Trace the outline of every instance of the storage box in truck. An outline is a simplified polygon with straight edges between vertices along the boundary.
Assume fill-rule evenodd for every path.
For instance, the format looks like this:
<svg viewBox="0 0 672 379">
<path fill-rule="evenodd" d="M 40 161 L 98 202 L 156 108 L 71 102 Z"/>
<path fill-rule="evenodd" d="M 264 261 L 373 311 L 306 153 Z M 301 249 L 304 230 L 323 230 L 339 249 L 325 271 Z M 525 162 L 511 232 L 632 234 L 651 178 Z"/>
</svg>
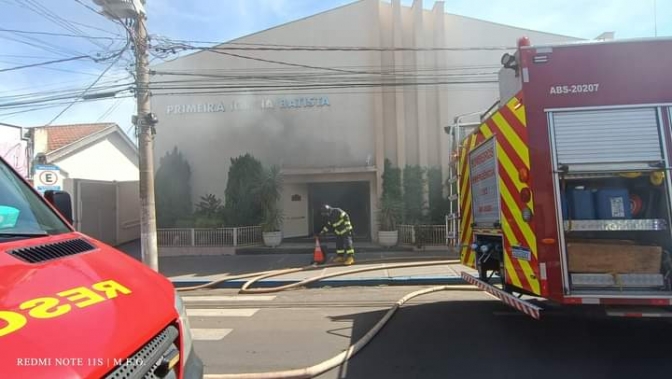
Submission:
<svg viewBox="0 0 672 379">
<path fill-rule="evenodd" d="M 606 41 L 537 46 L 522 38 L 515 53 L 503 56 L 500 86 L 500 102 L 460 141 L 456 152 L 460 223 L 457 232 L 462 263 L 478 270 L 478 278 L 463 273 L 465 279 L 534 317 L 539 317 L 543 308 L 523 299 L 533 297 L 564 305 L 592 305 L 611 315 L 668 315 L 665 309 L 672 304 L 672 183 L 669 170 L 672 165 L 672 88 L 669 84 L 672 61 L 672 39 Z M 453 135 L 458 125 L 447 129 Z M 617 306 L 628 311 L 613 311 Z"/>
<path fill-rule="evenodd" d="M 168 279 L 121 252 L 73 229 L 70 196 L 63 192 L 48 192 L 41 196 L 0 158 L 0 352 L 0 378 L 203 378 L 203 364 L 194 351 L 185 307 Z"/>
</svg>

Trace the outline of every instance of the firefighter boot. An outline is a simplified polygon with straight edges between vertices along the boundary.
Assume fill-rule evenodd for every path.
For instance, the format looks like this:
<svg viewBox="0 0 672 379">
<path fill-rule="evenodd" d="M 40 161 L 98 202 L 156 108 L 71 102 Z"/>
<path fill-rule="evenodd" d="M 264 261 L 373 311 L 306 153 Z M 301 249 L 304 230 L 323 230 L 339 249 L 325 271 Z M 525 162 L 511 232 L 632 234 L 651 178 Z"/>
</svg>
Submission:
<svg viewBox="0 0 672 379">
<path fill-rule="evenodd" d="M 332 261 L 332 263 L 337 263 L 335 264 L 344 263 L 346 261 L 344 255 L 345 254 L 337 254 L 337 255 Z"/>
<path fill-rule="evenodd" d="M 349 266 L 355 263 L 354 256 L 355 255 L 349 254 L 346 259 L 344 263 L 344 265 Z"/>
</svg>

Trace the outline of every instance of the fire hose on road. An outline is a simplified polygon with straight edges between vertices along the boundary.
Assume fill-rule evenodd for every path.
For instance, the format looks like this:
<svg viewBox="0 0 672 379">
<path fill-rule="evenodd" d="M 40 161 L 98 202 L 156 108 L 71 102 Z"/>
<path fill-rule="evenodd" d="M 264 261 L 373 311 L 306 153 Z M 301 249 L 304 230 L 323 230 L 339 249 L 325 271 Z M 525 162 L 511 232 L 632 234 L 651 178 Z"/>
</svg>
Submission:
<svg viewBox="0 0 672 379">
<path fill-rule="evenodd" d="M 399 308 L 413 298 L 441 291 L 481 291 L 476 287 L 469 285 L 441 285 L 412 292 L 399 299 L 375 325 L 362 337 L 344 351 L 331 358 L 312 366 L 303 368 L 283 371 L 251 373 L 227 374 L 205 374 L 204 379 L 266 379 L 313 378 L 341 365 L 357 354 L 362 348 L 368 344 L 387 323 Z M 250 278 L 238 292 L 242 294 L 261 294 L 274 293 L 305 286 L 311 283 L 334 277 L 379 270 L 459 264 L 459 260 L 435 260 L 423 262 L 418 262 L 416 257 L 413 262 L 349 269 L 328 274 L 319 275 L 294 283 L 272 288 L 250 288 L 255 282 L 273 277 L 304 271 L 308 271 L 330 267 L 339 267 L 343 265 L 333 264 L 318 266 L 313 265 L 304 267 L 266 271 L 226 277 L 201 285 L 176 289 L 181 292 L 197 290 L 211 287 L 223 282 Z M 387 260 L 376 260 L 361 263 L 383 263 Z"/>
</svg>

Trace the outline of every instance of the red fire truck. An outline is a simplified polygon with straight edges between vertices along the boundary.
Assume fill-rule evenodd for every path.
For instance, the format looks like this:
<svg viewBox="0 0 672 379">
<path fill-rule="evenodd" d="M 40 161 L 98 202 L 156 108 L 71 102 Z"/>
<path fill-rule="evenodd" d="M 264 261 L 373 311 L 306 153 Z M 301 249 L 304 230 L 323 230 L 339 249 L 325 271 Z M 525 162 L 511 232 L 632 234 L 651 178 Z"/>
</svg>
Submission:
<svg viewBox="0 0 672 379">
<path fill-rule="evenodd" d="M 144 378 L 199 379 L 203 377 L 203 363 L 195 353 L 184 303 L 168 279 L 125 254 L 73 229 L 71 198 L 66 192 L 47 191 L 44 197 L 39 194 L 0 157 L 0 352 L 0 378 Z"/>
<path fill-rule="evenodd" d="M 573 309 L 591 309 L 610 316 L 663 316 L 672 302 L 672 183 L 669 170 L 672 166 L 672 39 L 597 41 L 537 46 L 522 37 L 514 54 L 503 54 L 500 76 L 500 102 L 467 131 L 457 124 L 445 130 L 460 142 L 454 154 L 457 170 L 455 181 L 459 214 L 454 215 L 462 263 L 477 270 L 479 278 L 463 273 L 463 278 L 531 316 L 539 319 L 544 304 L 576 305 Z"/>
</svg>

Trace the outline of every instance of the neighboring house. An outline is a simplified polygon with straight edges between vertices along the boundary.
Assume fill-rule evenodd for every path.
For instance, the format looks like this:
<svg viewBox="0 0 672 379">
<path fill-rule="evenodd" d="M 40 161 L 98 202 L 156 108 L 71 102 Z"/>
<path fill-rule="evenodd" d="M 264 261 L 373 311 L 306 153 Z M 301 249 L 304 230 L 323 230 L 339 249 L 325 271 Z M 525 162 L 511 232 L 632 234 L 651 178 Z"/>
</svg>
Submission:
<svg viewBox="0 0 672 379">
<path fill-rule="evenodd" d="M 117 245 L 140 238 L 139 171 L 139 158 L 137 147 L 120 128 L 116 123 L 95 123 L 91 124 L 63 125 L 32 128 L 31 133 L 36 165 L 42 163 L 59 167 L 64 180 L 63 189 L 71 194 L 73 201 L 74 226 L 80 231 L 111 245 Z"/>
<path fill-rule="evenodd" d="M 44 154 L 47 162 L 60 167 L 70 179 L 84 179 L 106 181 L 139 181 L 138 151 L 136 146 L 120 128 L 116 123 L 96 123 L 94 124 L 83 124 L 37 127 L 33 129 L 34 154 Z"/>
<path fill-rule="evenodd" d="M 6 161 L 21 175 L 27 179 L 29 176 L 29 161 L 28 140 L 24 135 L 24 128 L 15 125 L 0 123 L 0 156 Z"/>
</svg>

